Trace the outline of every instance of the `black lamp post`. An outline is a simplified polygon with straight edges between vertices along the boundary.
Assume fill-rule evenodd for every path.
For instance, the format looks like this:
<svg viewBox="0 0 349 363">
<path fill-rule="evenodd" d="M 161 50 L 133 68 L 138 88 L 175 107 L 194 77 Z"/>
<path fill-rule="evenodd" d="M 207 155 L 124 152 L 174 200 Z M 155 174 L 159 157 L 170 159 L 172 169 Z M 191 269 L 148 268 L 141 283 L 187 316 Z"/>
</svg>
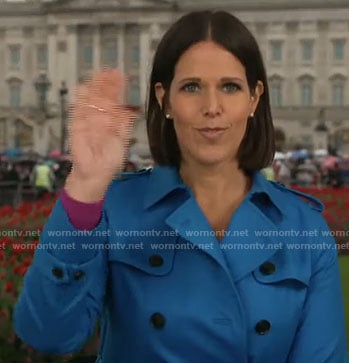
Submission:
<svg viewBox="0 0 349 363">
<path fill-rule="evenodd" d="M 65 154 L 65 148 L 66 130 L 67 110 L 67 105 L 66 107 L 67 102 L 66 98 L 68 93 L 68 89 L 66 86 L 66 82 L 62 81 L 60 90 L 59 91 L 60 98 L 61 116 L 61 140 L 60 146 L 61 154 Z"/>
<path fill-rule="evenodd" d="M 20 122 L 17 118 L 15 121 L 15 141 L 14 145 L 15 149 L 19 149 L 20 147 Z"/>
<path fill-rule="evenodd" d="M 329 145 L 328 144 L 328 134 L 329 130 L 325 122 L 325 107 L 324 107 L 320 109 L 318 116 L 318 122 L 314 129 L 315 132 L 319 134 L 317 135 L 321 135 L 321 139 L 323 139 L 325 136 L 325 145 L 322 147 L 328 149 Z"/>
<path fill-rule="evenodd" d="M 320 132 L 328 132 L 328 128 L 325 123 L 325 109 L 324 107 L 320 109 L 318 116 L 318 121 L 317 125 L 316 125 L 314 130 Z"/>
<path fill-rule="evenodd" d="M 40 109 L 46 117 L 47 111 L 47 92 L 51 86 L 51 83 L 48 78 L 46 74 L 40 74 L 34 84 L 35 84 L 35 88 L 38 94 L 39 106 Z"/>
</svg>

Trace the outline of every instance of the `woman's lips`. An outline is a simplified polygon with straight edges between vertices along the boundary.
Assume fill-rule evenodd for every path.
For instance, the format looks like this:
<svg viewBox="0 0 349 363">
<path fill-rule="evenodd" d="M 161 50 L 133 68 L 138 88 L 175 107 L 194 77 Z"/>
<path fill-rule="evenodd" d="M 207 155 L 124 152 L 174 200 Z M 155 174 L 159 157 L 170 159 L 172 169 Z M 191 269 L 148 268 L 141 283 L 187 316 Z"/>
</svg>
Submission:
<svg viewBox="0 0 349 363">
<path fill-rule="evenodd" d="M 201 135 L 208 139 L 213 140 L 217 139 L 228 129 L 226 128 L 199 128 L 201 129 L 197 129 Z"/>
</svg>

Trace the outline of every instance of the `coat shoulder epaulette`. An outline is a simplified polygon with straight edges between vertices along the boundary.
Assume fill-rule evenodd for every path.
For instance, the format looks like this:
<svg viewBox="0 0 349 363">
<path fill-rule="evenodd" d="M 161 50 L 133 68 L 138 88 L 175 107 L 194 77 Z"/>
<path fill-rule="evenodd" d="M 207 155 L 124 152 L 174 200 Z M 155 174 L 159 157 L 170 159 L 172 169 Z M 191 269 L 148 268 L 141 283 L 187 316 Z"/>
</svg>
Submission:
<svg viewBox="0 0 349 363">
<path fill-rule="evenodd" d="M 148 167 L 150 168 L 146 168 L 135 171 L 129 172 L 123 172 L 114 176 L 114 180 L 118 180 L 123 181 L 135 178 L 143 175 L 148 174 L 152 171 L 152 167 Z"/>
<path fill-rule="evenodd" d="M 321 212 L 324 210 L 324 204 L 318 199 L 310 195 L 294 189 L 288 188 L 281 183 L 276 182 L 272 182 L 274 186 L 281 190 L 292 194 L 297 196 L 297 197 L 308 205 L 313 209 L 318 211 Z"/>
</svg>

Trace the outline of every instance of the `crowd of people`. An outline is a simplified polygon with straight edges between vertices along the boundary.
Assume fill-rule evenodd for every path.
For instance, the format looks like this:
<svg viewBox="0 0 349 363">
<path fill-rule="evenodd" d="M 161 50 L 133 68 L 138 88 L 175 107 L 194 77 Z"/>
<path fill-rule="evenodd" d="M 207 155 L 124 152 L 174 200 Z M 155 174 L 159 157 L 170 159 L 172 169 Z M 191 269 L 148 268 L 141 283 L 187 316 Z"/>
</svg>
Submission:
<svg viewBox="0 0 349 363">
<path fill-rule="evenodd" d="M 271 166 L 262 170 L 267 179 L 279 182 L 289 187 L 295 185 L 304 187 L 323 186 L 341 187 L 347 185 L 349 181 L 349 166 L 346 159 L 335 156 L 328 156 L 320 158 L 313 157 L 299 158 L 286 157 L 284 153 L 281 157 L 277 155 Z M 71 162 L 67 159 L 57 159 L 40 157 L 36 159 L 27 159 L 22 157 L 17 159 L 0 158 L 0 182 L 18 183 L 20 182 L 36 189 L 38 198 L 40 198 L 46 193 L 55 193 L 59 191 L 63 185 L 71 167 Z M 136 171 L 141 168 L 135 156 L 132 154 L 125 164 L 124 170 L 129 172 Z"/>
<path fill-rule="evenodd" d="M 45 157 L 41 156 L 34 156 L 36 157 L 22 155 L 21 157 L 10 158 L 0 155 L 0 194 L 2 196 L 1 189 L 16 190 L 19 183 L 23 188 L 35 191 L 35 199 L 41 199 L 46 193 L 56 193 L 60 191 L 71 168 L 71 162 L 68 156 L 54 158 L 49 156 Z M 144 159 L 141 155 L 131 152 L 124 166 L 124 172 L 132 172 L 152 165 L 150 159 Z M 2 203 L 0 195 L 0 205 Z"/>
<path fill-rule="evenodd" d="M 295 158 L 288 158 L 283 155 L 284 157 L 276 158 L 270 167 L 265 168 L 263 171 L 267 179 L 279 182 L 288 187 L 296 186 L 307 187 L 322 187 L 326 186 L 333 187 L 341 187 L 347 185 L 349 181 L 349 170 L 348 161 L 344 158 L 332 155 L 319 158 L 315 157 Z"/>
<path fill-rule="evenodd" d="M 0 203 L 5 202 L 11 202 L 10 198 L 14 199 L 19 189 L 26 192 L 26 194 L 31 195 L 31 199 L 40 199 L 46 194 L 56 193 L 61 189 L 70 170 L 71 164 L 69 160 L 56 160 L 49 158 L 38 157 L 34 159 L 32 158 L 21 157 L 12 159 L 4 158 L 0 158 L 0 190 L 2 190 Z"/>
</svg>

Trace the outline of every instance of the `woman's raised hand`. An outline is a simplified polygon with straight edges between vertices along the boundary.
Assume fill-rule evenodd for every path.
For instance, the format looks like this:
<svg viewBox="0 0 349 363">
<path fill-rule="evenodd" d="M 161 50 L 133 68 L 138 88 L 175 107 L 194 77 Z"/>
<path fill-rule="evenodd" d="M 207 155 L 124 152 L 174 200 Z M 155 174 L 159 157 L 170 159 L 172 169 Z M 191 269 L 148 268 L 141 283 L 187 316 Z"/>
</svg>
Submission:
<svg viewBox="0 0 349 363">
<path fill-rule="evenodd" d="M 103 70 L 83 85 L 78 86 L 75 100 L 71 108 L 71 113 L 69 121 L 69 145 L 72 161 L 72 169 L 65 186 L 68 193 L 75 199 L 87 202 L 92 202 L 102 198 L 115 173 L 122 171 L 127 155 L 127 151 L 132 131 L 135 114 L 125 107 L 126 78 L 117 70 Z"/>
</svg>

